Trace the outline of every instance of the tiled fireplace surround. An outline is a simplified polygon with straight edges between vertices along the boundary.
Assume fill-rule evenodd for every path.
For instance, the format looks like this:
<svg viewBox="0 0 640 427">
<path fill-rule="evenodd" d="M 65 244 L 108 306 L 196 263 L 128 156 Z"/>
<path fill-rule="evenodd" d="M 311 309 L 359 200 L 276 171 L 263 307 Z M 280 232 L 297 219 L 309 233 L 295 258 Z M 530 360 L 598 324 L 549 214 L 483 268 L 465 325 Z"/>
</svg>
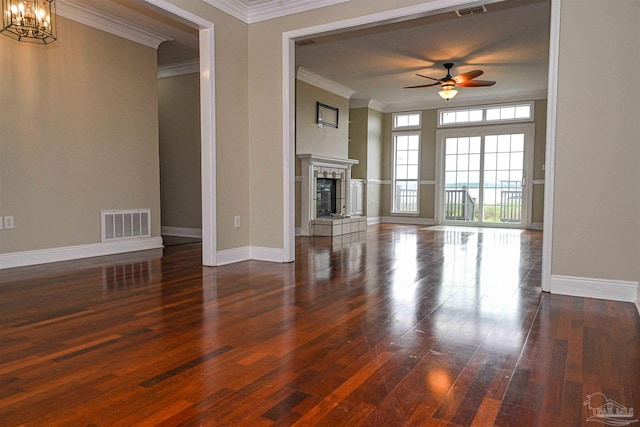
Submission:
<svg viewBox="0 0 640 427">
<path fill-rule="evenodd" d="M 301 225 L 300 234 L 304 236 L 318 235 L 329 236 L 334 236 L 366 230 L 366 217 L 354 217 L 344 218 L 348 213 L 348 206 L 350 206 L 350 192 L 351 168 L 354 164 L 358 164 L 358 160 L 348 159 L 340 159 L 307 154 L 301 154 L 297 156 L 301 162 L 302 183 L 301 190 Z M 316 185 L 318 178 L 325 178 L 336 179 L 336 217 L 317 219 L 316 214 L 317 198 Z"/>
</svg>

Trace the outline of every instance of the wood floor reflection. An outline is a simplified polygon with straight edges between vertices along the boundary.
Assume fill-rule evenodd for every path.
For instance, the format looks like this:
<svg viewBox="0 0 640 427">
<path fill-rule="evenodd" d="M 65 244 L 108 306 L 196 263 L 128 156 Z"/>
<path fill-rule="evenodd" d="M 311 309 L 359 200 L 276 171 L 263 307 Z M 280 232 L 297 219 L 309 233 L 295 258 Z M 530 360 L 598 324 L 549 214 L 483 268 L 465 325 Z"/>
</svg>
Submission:
<svg viewBox="0 0 640 427">
<path fill-rule="evenodd" d="M 415 226 L 371 225 L 367 232 L 334 238 L 297 238 L 295 263 L 280 264 L 251 261 L 215 268 L 200 267 L 201 244 L 180 245 L 150 252 L 0 271 L 0 425 L 71 426 L 183 425 L 188 426 L 468 426 L 584 426 L 592 412 L 583 404 L 587 396 L 597 392 L 640 413 L 640 320 L 633 304 L 545 294 L 540 290 L 541 232 L 504 232 L 434 231 Z"/>
</svg>

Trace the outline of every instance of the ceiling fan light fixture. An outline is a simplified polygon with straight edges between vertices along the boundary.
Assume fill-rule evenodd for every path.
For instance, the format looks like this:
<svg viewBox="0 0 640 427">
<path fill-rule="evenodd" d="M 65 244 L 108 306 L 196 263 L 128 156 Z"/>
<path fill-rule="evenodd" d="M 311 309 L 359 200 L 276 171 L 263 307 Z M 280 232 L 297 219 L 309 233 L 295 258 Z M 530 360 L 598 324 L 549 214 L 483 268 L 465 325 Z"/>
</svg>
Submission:
<svg viewBox="0 0 640 427">
<path fill-rule="evenodd" d="M 491 86 L 495 84 L 495 81 L 481 80 L 472 80 L 483 74 L 483 70 L 475 70 L 460 74 L 456 76 L 451 77 L 451 70 L 454 65 L 453 63 L 446 63 L 442 65 L 447 71 L 447 75 L 440 79 L 420 74 L 417 74 L 417 76 L 435 81 L 437 82 L 433 83 L 410 86 L 406 86 L 405 89 L 422 88 L 436 86 L 440 86 L 439 94 L 443 99 L 447 101 L 455 97 L 458 92 L 455 88 L 458 86 L 469 87 L 478 87 Z"/>
<path fill-rule="evenodd" d="M 451 84 L 443 84 L 441 89 L 438 93 L 443 99 L 447 101 L 455 97 L 458 92 L 455 88 L 455 86 Z"/>
</svg>

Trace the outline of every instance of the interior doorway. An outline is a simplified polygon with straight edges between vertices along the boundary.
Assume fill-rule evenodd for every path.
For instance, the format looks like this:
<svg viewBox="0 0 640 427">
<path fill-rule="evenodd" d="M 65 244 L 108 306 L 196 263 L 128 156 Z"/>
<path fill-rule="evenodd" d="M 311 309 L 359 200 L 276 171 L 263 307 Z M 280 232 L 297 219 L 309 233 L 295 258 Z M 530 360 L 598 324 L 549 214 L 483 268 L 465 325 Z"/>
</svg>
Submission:
<svg viewBox="0 0 640 427">
<path fill-rule="evenodd" d="M 216 188 L 215 180 L 216 172 L 216 154 L 215 87 L 214 23 L 164 0 L 144 0 L 147 2 L 178 18 L 182 21 L 190 24 L 199 30 L 200 119 L 201 137 L 201 186 L 202 208 L 202 261 L 204 266 L 217 266 L 217 261 L 216 253 L 217 247 Z"/>
<path fill-rule="evenodd" d="M 283 32 L 282 68 L 283 72 L 283 230 L 283 262 L 295 261 L 295 50 L 295 40 L 334 31 L 342 31 L 363 26 L 371 26 L 380 25 L 391 20 L 404 20 L 419 16 L 437 13 L 452 5 L 444 0 L 437 0 L 424 4 L 419 4 L 405 9 L 389 11 L 341 21 L 291 31 Z M 552 247 L 553 207 L 555 156 L 555 130 L 557 103 L 558 58 L 560 18 L 560 0 L 551 3 L 549 34 L 549 51 L 547 100 L 548 104 L 547 113 L 546 134 L 544 208 L 544 227 L 542 274 L 542 290 L 550 291 Z M 462 7 L 466 4 L 462 2 L 457 7 Z"/>
</svg>

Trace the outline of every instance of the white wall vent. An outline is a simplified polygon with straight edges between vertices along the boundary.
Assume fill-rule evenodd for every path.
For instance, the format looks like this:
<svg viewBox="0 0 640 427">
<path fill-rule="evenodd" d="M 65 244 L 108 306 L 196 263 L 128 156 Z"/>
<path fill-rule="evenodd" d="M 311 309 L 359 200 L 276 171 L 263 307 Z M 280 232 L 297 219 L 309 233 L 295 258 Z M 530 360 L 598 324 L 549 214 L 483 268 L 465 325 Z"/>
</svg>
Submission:
<svg viewBox="0 0 640 427">
<path fill-rule="evenodd" d="M 145 237 L 150 237 L 150 225 L 151 221 L 150 216 L 151 209 L 135 209 L 131 210 L 105 210 L 101 211 L 101 236 L 102 242 L 106 242 L 118 240 L 122 240 Z"/>
</svg>

